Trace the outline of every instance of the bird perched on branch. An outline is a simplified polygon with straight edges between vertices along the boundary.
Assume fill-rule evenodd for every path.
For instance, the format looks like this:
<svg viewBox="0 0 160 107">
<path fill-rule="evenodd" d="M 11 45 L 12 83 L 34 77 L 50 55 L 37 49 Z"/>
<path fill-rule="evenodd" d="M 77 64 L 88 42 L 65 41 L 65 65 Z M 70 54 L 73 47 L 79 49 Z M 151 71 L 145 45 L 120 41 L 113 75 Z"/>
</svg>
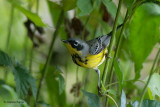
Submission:
<svg viewBox="0 0 160 107">
<path fill-rule="evenodd" d="M 106 57 L 108 52 L 107 48 L 108 48 L 110 41 L 112 33 L 112 31 L 106 35 L 98 37 L 88 41 L 84 41 L 80 39 L 76 38 L 70 38 L 67 40 L 61 40 L 64 42 L 72 57 L 73 62 L 79 66 L 83 67 L 88 68 L 94 69 L 98 74 L 98 90 L 100 87 L 100 69 L 99 71 L 98 66 L 102 64 Z M 117 27 L 117 31 L 122 25 L 122 24 Z"/>
</svg>

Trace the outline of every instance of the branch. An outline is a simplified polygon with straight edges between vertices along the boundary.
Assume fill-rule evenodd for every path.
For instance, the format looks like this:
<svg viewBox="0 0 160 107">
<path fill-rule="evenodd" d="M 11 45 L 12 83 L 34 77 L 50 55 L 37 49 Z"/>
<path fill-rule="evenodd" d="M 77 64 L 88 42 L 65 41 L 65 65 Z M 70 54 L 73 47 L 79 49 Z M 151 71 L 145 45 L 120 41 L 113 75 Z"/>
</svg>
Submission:
<svg viewBox="0 0 160 107">
<path fill-rule="evenodd" d="M 54 43 L 58 33 L 58 31 L 63 20 L 64 19 L 62 19 L 64 14 L 63 10 L 62 10 L 59 16 L 58 23 L 57 21 L 56 29 L 53 35 L 49 50 L 47 59 L 43 68 L 41 72 L 42 74 L 41 79 L 40 77 L 40 82 L 39 82 L 37 94 L 36 98 L 35 107 L 36 107 L 36 103 L 38 100 L 41 88 L 43 79 L 44 79 L 45 74 L 50 61 L 52 55 Z"/>
<path fill-rule="evenodd" d="M 111 37 L 111 41 L 109 47 L 108 56 L 111 56 L 111 52 L 112 52 L 115 39 L 116 30 L 119 16 L 120 15 L 120 11 L 122 4 L 123 0 L 120 0 L 118 5 L 118 9 L 116 15 L 115 22 L 114 23 L 113 32 Z M 109 68 L 110 58 L 107 58 L 105 64 L 105 66 L 103 72 L 102 79 L 102 83 L 105 84 L 107 75 L 107 71 L 109 71 Z"/>
<path fill-rule="evenodd" d="M 8 29 L 7 39 L 6 44 L 6 52 L 8 52 L 9 48 L 10 39 L 11 35 L 11 31 L 13 23 L 14 13 L 14 7 L 12 3 L 11 10 L 10 19 Z M 4 79 L 5 80 L 7 80 L 7 76 L 8 72 L 6 71 L 5 70 Z"/>
</svg>

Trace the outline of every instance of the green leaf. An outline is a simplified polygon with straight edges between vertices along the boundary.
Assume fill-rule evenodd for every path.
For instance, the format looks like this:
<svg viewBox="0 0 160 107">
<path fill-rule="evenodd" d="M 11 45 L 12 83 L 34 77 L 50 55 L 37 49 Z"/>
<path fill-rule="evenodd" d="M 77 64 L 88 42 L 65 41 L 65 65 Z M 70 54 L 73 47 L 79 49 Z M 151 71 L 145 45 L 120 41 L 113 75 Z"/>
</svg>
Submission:
<svg viewBox="0 0 160 107">
<path fill-rule="evenodd" d="M 124 0 L 124 2 L 127 8 L 131 8 L 132 7 L 134 2 L 136 1 L 134 0 Z"/>
<path fill-rule="evenodd" d="M 88 103 L 90 106 L 91 107 L 102 107 L 102 105 L 99 98 L 96 94 L 90 93 L 84 90 L 82 90 L 83 94 L 88 97 Z"/>
<path fill-rule="evenodd" d="M 9 86 L 6 84 L 1 86 L 8 91 L 11 96 L 11 98 L 16 99 L 19 97 L 17 95 L 13 88 Z"/>
<path fill-rule="evenodd" d="M 11 59 L 7 54 L 0 50 L 0 66 L 12 66 L 12 60 Z"/>
<path fill-rule="evenodd" d="M 31 88 L 34 98 L 36 98 L 37 90 L 36 84 L 36 80 L 30 75 L 27 69 L 23 66 L 16 60 L 13 61 L 13 64 L 11 58 L 5 53 L 4 52 L 0 50 L 0 66 L 9 66 L 11 68 L 14 75 L 15 80 L 16 84 L 16 90 L 19 96 L 24 97 L 25 97 L 28 92 L 29 88 Z"/>
<path fill-rule="evenodd" d="M 31 88 L 34 98 L 36 99 L 37 89 L 36 84 L 36 80 L 29 74 L 28 70 L 21 65 L 19 64 L 18 64 L 13 68 L 12 69 L 15 79 L 16 85 L 16 90 L 19 96 L 24 97 L 27 95 L 29 88 Z"/>
<path fill-rule="evenodd" d="M 33 22 L 38 26 L 41 27 L 46 26 L 48 25 L 44 24 L 42 20 L 37 14 L 30 11 L 26 9 L 19 4 L 18 4 L 15 2 L 11 0 L 7 0 L 11 3 L 13 3 L 11 4 L 15 6 L 15 8 L 16 8 L 21 12 Z"/>
<path fill-rule="evenodd" d="M 127 107 L 138 107 L 139 102 L 137 101 L 133 102 L 135 103 L 129 102 L 131 103 L 127 104 Z"/>
<path fill-rule="evenodd" d="M 66 97 L 65 92 L 64 90 L 62 94 L 59 94 L 59 89 L 60 91 L 59 86 L 59 82 L 57 80 L 57 76 L 58 76 L 55 68 L 51 66 L 48 66 L 48 70 L 46 76 L 45 81 L 47 88 L 49 103 L 50 105 L 54 105 L 56 107 L 66 107 Z"/>
<path fill-rule="evenodd" d="M 136 74 L 135 79 L 138 79 L 140 76 L 140 70 L 141 72 L 143 62 L 144 62 L 150 53 L 154 46 L 158 41 L 160 33 L 159 29 L 160 23 L 160 8 L 158 5 L 151 3 L 148 3 L 144 4 L 137 9 L 132 19 L 133 19 L 130 24 L 129 30 L 130 29 L 129 41 L 129 45 L 132 57 L 133 62 L 134 60 L 135 68 L 135 72 Z"/>
<path fill-rule="evenodd" d="M 80 12 L 79 16 L 89 15 L 90 13 L 93 9 L 92 0 L 77 0 L 77 6 L 80 10 Z"/>
<path fill-rule="evenodd" d="M 122 90 L 121 97 L 121 106 L 119 107 L 126 107 L 126 96 L 124 90 Z"/>
<path fill-rule="evenodd" d="M 53 25 L 57 25 L 58 19 L 60 14 L 62 10 L 62 7 L 54 2 L 53 2 L 49 0 L 47 0 L 47 2 L 50 12 L 51 17 L 52 15 L 52 19 Z"/>
<path fill-rule="evenodd" d="M 102 0 L 103 3 L 106 7 L 108 11 L 112 16 L 115 20 L 117 9 L 116 5 L 114 4 L 112 0 Z M 123 21 L 121 15 L 118 20 L 119 23 L 122 23 Z"/>
<path fill-rule="evenodd" d="M 153 99 L 152 93 L 149 87 L 146 89 L 148 89 L 148 93 L 150 100 L 154 100 Z"/>
<path fill-rule="evenodd" d="M 63 7 L 64 11 L 68 11 L 75 8 L 76 6 L 76 1 L 78 0 L 62 0 Z"/>
<path fill-rule="evenodd" d="M 147 100 L 143 100 L 141 107 L 160 107 L 160 103 L 158 101 L 146 99 Z"/>
<path fill-rule="evenodd" d="M 63 73 L 59 67 L 60 66 L 56 66 L 56 71 L 57 69 L 58 73 Z"/>
<path fill-rule="evenodd" d="M 124 0 L 124 2 L 128 10 L 129 15 L 131 15 L 133 9 L 133 5 L 134 5 L 136 0 Z"/>
<path fill-rule="evenodd" d="M 33 78 L 30 74 L 28 81 L 31 88 L 32 93 L 34 97 L 34 99 L 36 99 L 37 93 L 37 87 L 35 78 Z"/>
<path fill-rule="evenodd" d="M 150 82 L 149 82 L 148 86 L 152 94 L 153 99 L 155 99 L 155 97 L 156 95 L 160 97 L 160 75 L 158 73 L 154 73 L 151 78 Z M 145 83 L 148 79 L 148 76 L 145 80 Z"/>
<path fill-rule="evenodd" d="M 117 60 L 115 58 L 114 61 L 114 66 L 115 72 L 118 78 L 121 90 L 122 90 L 123 86 L 123 74 L 121 70 Z"/>
<path fill-rule="evenodd" d="M 147 3 L 141 8 L 143 8 L 146 16 L 151 16 L 149 17 L 158 16 L 159 18 L 160 14 L 160 9 L 159 11 L 160 7 L 160 6 L 154 3 Z"/>
<path fill-rule="evenodd" d="M 98 9 L 94 9 L 90 14 L 91 19 L 90 17 L 87 23 L 88 23 L 87 26 L 88 24 L 90 28 L 95 29 L 96 29 L 102 20 L 101 19 L 101 14 Z M 106 26 L 105 25 L 105 27 L 106 27 Z M 106 29 L 105 28 L 105 30 L 106 30 Z M 107 30 L 108 30 L 108 29 L 107 28 Z M 94 31 L 93 30 L 93 32 L 94 32 Z M 102 33 L 102 32 L 101 31 L 101 33 Z M 99 35 L 98 34 L 98 36 L 99 36 Z"/>
<path fill-rule="evenodd" d="M 0 79 L 0 85 L 1 85 L 5 84 L 5 81 Z"/>
<path fill-rule="evenodd" d="M 4 99 L 6 101 L 8 100 L 13 101 L 17 101 L 22 102 L 24 103 L 15 104 L 17 103 L 13 104 L 12 104 L 12 106 L 21 107 L 29 107 L 29 105 L 23 100 L 19 99 L 14 89 L 8 85 L 6 85 L 8 84 L 2 85 L 3 86 L 1 87 L 7 91 L 7 93 L 3 93 L 2 96 L 4 102 Z M 4 103 L 6 104 L 2 107 L 10 107 L 11 105 L 10 103 Z M 10 97 L 6 98 L 3 96 L 3 94 L 5 94 L 6 97 L 6 94 L 10 94 Z M 0 103 L 1 103 L 1 102 L 0 101 Z"/>
<path fill-rule="evenodd" d="M 1 99 L 8 99 L 8 98 L 14 98 L 15 96 L 13 96 L 14 94 L 10 93 L 10 91 L 8 89 L 5 88 L 6 85 L 5 83 L 0 84 L 0 102 L 1 102 Z M 7 86 L 8 86 L 8 85 Z M 15 94 L 16 95 L 16 94 Z"/>
<path fill-rule="evenodd" d="M 65 85 L 64 84 L 64 79 L 62 75 L 60 73 L 58 77 L 59 85 L 59 94 L 62 94 L 64 90 Z"/>
<path fill-rule="evenodd" d="M 64 90 L 65 86 L 64 78 L 61 73 L 63 73 L 59 67 L 57 65 L 56 67 L 57 72 L 58 70 L 58 75 L 59 89 L 59 94 L 62 94 Z"/>
</svg>

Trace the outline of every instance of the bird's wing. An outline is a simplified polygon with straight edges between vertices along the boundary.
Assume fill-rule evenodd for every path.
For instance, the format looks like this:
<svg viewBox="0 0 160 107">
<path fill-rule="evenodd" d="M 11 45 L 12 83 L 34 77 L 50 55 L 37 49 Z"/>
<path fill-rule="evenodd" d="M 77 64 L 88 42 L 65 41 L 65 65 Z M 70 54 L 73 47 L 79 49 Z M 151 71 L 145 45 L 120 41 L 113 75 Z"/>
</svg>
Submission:
<svg viewBox="0 0 160 107">
<path fill-rule="evenodd" d="M 107 35 L 103 35 L 105 36 L 101 36 L 96 38 L 89 41 L 87 41 L 87 42 L 89 46 L 89 53 L 93 55 L 99 54 L 103 49 L 105 49 L 108 44 L 109 44 L 110 40 L 111 37 Z"/>
</svg>

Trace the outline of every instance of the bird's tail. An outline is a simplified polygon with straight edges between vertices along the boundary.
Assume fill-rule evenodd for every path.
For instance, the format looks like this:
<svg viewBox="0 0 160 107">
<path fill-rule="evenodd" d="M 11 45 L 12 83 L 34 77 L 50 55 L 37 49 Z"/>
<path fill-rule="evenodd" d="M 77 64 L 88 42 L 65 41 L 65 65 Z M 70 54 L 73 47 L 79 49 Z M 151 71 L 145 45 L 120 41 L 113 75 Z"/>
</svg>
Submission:
<svg viewBox="0 0 160 107">
<path fill-rule="evenodd" d="M 117 29 L 115 30 L 117 30 L 123 26 L 123 23 L 121 24 L 118 26 L 117 25 Z M 106 35 L 111 36 L 112 36 L 113 31 L 112 31 Z"/>
</svg>

